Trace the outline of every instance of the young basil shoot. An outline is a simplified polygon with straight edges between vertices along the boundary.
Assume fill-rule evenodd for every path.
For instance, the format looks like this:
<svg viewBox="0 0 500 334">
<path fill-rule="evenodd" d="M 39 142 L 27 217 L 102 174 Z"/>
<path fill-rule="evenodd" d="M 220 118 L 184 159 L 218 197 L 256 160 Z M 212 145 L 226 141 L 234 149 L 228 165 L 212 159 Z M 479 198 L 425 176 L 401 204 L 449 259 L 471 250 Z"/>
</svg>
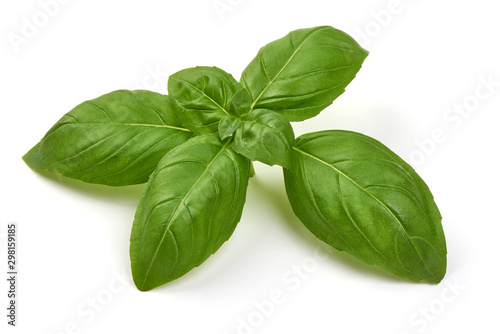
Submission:
<svg viewBox="0 0 500 334">
<path fill-rule="evenodd" d="M 130 239 L 130 257 L 134 282 L 140 291 L 150 290 L 180 277 L 201 264 L 230 237 L 241 217 L 249 179 L 253 172 L 252 161 L 283 167 L 287 195 L 295 214 L 316 237 L 340 251 L 346 251 L 367 264 L 378 266 L 398 276 L 417 281 L 440 283 L 446 272 L 446 244 L 439 211 L 426 184 L 407 163 L 375 139 L 354 132 L 334 130 L 306 134 L 296 139 L 290 121 L 302 121 L 315 116 L 334 101 L 354 78 L 369 53 L 344 32 L 328 26 L 297 30 L 262 47 L 237 81 L 232 75 L 216 67 L 196 67 L 182 70 L 170 76 L 168 83 L 168 96 L 144 90 L 133 91 L 119 90 L 82 103 L 63 116 L 22 159 L 34 170 L 48 170 L 85 182 L 114 186 L 147 183 L 137 207 Z"/>
</svg>

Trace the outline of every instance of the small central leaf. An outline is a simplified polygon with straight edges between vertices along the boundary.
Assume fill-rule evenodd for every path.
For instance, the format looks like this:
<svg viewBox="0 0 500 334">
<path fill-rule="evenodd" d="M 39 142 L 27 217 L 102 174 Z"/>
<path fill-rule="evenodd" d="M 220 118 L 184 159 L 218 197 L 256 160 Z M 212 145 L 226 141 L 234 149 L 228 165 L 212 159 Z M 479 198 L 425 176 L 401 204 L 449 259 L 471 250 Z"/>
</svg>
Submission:
<svg viewBox="0 0 500 334">
<path fill-rule="evenodd" d="M 252 111 L 235 131 L 232 146 L 237 152 L 252 160 L 256 160 L 272 166 L 276 164 L 288 168 L 290 164 L 291 145 L 294 139 L 294 132 L 288 120 L 282 115 L 270 110 L 261 109 L 257 109 Z"/>
<path fill-rule="evenodd" d="M 171 97 L 176 114 L 184 126 L 197 134 L 216 133 L 218 129 L 218 123 L 221 118 L 231 114 L 230 109 L 230 100 L 237 91 L 241 89 L 241 85 L 228 73 L 216 67 L 196 67 L 182 70 L 170 76 L 168 83 L 168 90 Z"/>
<path fill-rule="evenodd" d="M 222 118 L 220 122 L 219 121 L 219 126 L 218 130 L 220 138 L 223 140 L 231 136 L 242 123 L 241 119 L 235 117 L 231 115 Z"/>
</svg>

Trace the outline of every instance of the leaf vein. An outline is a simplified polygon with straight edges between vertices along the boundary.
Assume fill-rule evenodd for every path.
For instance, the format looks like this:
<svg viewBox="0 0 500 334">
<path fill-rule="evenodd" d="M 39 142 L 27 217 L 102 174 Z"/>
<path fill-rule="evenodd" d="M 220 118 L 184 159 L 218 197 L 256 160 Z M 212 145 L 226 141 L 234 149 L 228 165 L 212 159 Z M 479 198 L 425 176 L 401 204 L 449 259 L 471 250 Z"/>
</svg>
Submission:
<svg viewBox="0 0 500 334">
<path fill-rule="evenodd" d="M 185 80 L 179 79 L 178 80 L 184 83 L 200 93 L 212 102 L 215 106 L 221 110 L 226 114 L 229 115 L 229 112 L 225 110 L 226 109 L 219 104 L 202 90 Z"/>
</svg>

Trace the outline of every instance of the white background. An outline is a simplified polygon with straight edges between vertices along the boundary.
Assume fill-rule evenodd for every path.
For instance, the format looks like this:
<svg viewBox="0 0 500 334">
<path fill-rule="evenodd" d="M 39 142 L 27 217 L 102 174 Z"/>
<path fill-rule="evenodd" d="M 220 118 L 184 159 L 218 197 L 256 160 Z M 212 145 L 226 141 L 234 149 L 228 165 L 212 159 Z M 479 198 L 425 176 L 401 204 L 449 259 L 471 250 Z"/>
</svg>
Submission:
<svg viewBox="0 0 500 334">
<path fill-rule="evenodd" d="M 18 223 L 19 248 L 18 327 L 6 326 L 7 288 L 5 278 L 0 285 L 1 333 L 64 333 L 344 333 L 399 334 L 430 333 L 499 333 L 498 237 L 500 232 L 498 163 L 500 87 L 500 22 L 495 1 L 420 0 L 300 1 L 229 0 L 167 1 L 27 0 L 0 3 L 1 40 L 0 85 L 1 205 L 1 266 L 6 274 L 5 230 L 9 221 Z M 236 79 L 261 46 L 295 29 L 329 24 L 354 36 L 371 53 L 346 92 L 316 118 L 294 125 L 296 134 L 325 129 L 349 129 L 375 137 L 411 163 L 429 185 L 441 210 L 448 248 L 448 272 L 440 285 L 419 284 L 397 278 L 336 251 L 325 257 L 323 248 L 294 216 L 286 198 L 280 168 L 256 164 L 256 177 L 251 180 L 242 219 L 231 239 L 204 264 L 178 280 L 148 292 L 138 292 L 131 280 L 128 245 L 133 215 L 143 186 L 118 188 L 90 185 L 59 177 L 35 173 L 20 159 L 62 115 L 79 103 L 117 89 L 145 88 L 166 94 L 167 76 L 183 68 L 199 65 L 218 66 L 233 74 Z"/>
</svg>

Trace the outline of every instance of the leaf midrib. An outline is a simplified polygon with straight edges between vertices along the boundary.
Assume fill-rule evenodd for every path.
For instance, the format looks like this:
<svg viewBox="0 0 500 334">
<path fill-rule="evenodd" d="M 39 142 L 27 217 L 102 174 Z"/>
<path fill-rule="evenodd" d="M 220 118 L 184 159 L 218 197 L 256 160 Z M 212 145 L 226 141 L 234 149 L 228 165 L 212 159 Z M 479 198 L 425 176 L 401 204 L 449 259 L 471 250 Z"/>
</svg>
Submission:
<svg viewBox="0 0 500 334">
<path fill-rule="evenodd" d="M 163 125 L 154 124 L 134 123 L 118 123 L 114 122 L 110 116 L 106 111 L 106 110 L 92 101 L 85 101 L 89 104 L 98 110 L 102 111 L 106 117 L 109 121 L 109 124 L 117 125 L 138 126 L 161 127 L 165 128 L 169 128 L 177 130 L 191 132 L 190 130 L 180 127 L 172 126 L 166 124 L 160 116 L 159 112 L 153 108 L 145 104 L 140 100 L 136 97 L 137 100 L 145 106 L 153 110 L 163 124 Z M 86 122 L 80 123 L 77 118 L 70 114 L 65 115 L 74 119 L 76 124 L 107 124 L 100 122 Z M 71 124 L 70 122 L 66 124 Z"/>
<path fill-rule="evenodd" d="M 189 82 L 185 80 L 180 79 L 176 79 L 184 83 L 200 93 L 208 99 L 214 104 L 216 105 L 216 107 L 223 111 L 226 115 L 230 115 L 228 111 L 222 106 L 219 104 L 202 90 L 197 87 Z"/>
<path fill-rule="evenodd" d="M 119 126 L 130 126 L 147 127 L 168 128 L 181 131 L 190 132 L 192 132 L 191 131 L 185 128 L 168 125 L 151 124 L 137 123 L 123 123 L 109 122 L 105 123 L 99 122 L 77 122 L 73 123 L 65 123 L 64 125 L 80 124 L 81 125 L 91 124 L 92 125 L 96 124 L 103 125 L 109 124 Z"/>
<path fill-rule="evenodd" d="M 437 277 L 434 273 L 428 266 L 426 262 L 421 254 L 418 249 L 412 241 L 406 230 L 401 222 L 387 206 L 387 205 L 375 196 L 369 192 L 363 187 L 351 178 L 346 174 L 327 162 L 311 154 L 301 150 L 297 147 L 293 147 L 294 150 L 321 163 L 331 168 L 339 174 L 344 177 L 361 190 L 371 197 L 383 207 L 393 218 L 399 225 L 399 227 L 404 233 L 408 240 L 416 251 L 425 266 L 433 276 L 437 279 Z"/>
</svg>

